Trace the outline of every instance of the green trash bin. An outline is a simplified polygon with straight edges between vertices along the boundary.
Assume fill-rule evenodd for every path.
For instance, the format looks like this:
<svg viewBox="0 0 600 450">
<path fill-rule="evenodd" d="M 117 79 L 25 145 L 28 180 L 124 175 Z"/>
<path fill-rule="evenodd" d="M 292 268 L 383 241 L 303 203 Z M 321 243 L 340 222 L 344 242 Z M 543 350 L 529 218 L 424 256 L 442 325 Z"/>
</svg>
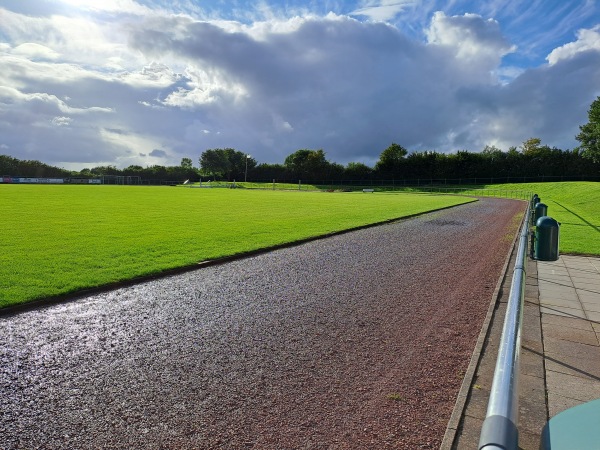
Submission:
<svg viewBox="0 0 600 450">
<path fill-rule="evenodd" d="M 537 220 L 542 217 L 547 215 L 548 208 L 546 204 L 540 202 L 535 205 L 534 212 L 534 224 L 537 223 Z"/>
<path fill-rule="evenodd" d="M 560 224 L 554 219 L 548 216 L 541 216 L 536 222 L 534 259 L 545 261 L 554 261 L 558 260 L 559 254 L 559 228 Z"/>
<path fill-rule="evenodd" d="M 534 194 L 530 201 L 530 222 L 531 226 L 535 226 L 535 208 L 536 204 L 540 202 L 540 199 L 537 193 L 535 194 Z"/>
</svg>

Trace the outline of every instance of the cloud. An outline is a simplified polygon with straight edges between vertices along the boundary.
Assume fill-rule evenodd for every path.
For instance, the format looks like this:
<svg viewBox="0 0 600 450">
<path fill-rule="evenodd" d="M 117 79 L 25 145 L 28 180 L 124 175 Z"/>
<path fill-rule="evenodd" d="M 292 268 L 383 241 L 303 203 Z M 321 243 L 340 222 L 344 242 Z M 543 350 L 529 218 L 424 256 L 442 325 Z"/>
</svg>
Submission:
<svg viewBox="0 0 600 450">
<path fill-rule="evenodd" d="M 162 104 L 195 111 L 203 120 L 185 133 L 210 147 L 212 143 L 229 139 L 232 145 L 249 145 L 270 148 L 279 160 L 295 149 L 292 145 L 327 149 L 336 159 L 371 158 L 393 140 L 419 148 L 448 148 L 448 136 L 458 136 L 462 121 L 471 119 L 457 100 L 455 93 L 464 83 L 476 81 L 485 84 L 493 82 L 490 73 L 511 48 L 499 31 L 498 24 L 475 16 L 459 17 L 435 16 L 432 22 L 431 43 L 424 44 L 406 39 L 396 28 L 380 23 L 363 23 L 349 18 L 330 15 L 326 18 L 310 18 L 298 21 L 286 32 L 261 33 L 260 39 L 253 38 L 253 30 L 232 32 L 210 23 L 170 19 L 163 23 L 154 21 L 133 32 L 132 45 L 150 58 L 166 55 L 186 61 L 192 69 L 187 70 L 188 83 L 167 95 Z M 207 135 L 206 130 L 223 131 L 218 135 Z"/>
<path fill-rule="evenodd" d="M 43 45 L 35 43 L 24 43 L 14 48 L 13 53 L 17 55 L 23 56 L 29 59 L 36 60 L 55 60 L 59 58 L 60 54 L 53 50 Z"/>
<path fill-rule="evenodd" d="M 544 144 L 564 149 L 574 148 L 577 144 L 574 138 L 579 131 L 579 126 L 587 121 L 587 110 L 592 101 L 600 94 L 600 89 L 594 80 L 600 79 L 600 51 L 587 51 L 575 54 L 570 58 L 558 61 L 554 64 L 524 71 L 510 83 L 501 87 L 465 88 L 460 92 L 461 103 L 475 111 L 476 116 L 468 132 L 470 142 L 488 143 L 506 149 L 510 146 L 517 146 L 530 137 L 541 137 Z"/>
<path fill-rule="evenodd" d="M 166 88 L 173 85 L 182 79 L 182 75 L 174 73 L 167 65 L 159 63 L 153 61 L 148 65 L 144 67 L 139 71 L 131 72 L 127 72 L 117 75 L 114 79 L 138 88 L 146 88 L 150 87 L 159 88 Z"/>
<path fill-rule="evenodd" d="M 535 135 L 546 144 L 572 148 L 578 125 L 585 122 L 586 110 L 599 93 L 600 50 L 597 46 L 598 27 L 582 28 L 574 41 L 548 51 L 548 63 L 530 68 L 504 63 L 519 51 L 505 32 L 505 24 L 480 14 L 431 12 L 417 39 L 383 17 L 415 15 L 415 5 L 410 2 L 362 2 L 351 11 L 372 8 L 369 21 L 337 13 L 286 16 L 264 4 L 254 20 L 236 21 L 168 13 L 129 1 L 105 3 L 81 2 L 70 14 L 56 10 L 24 14 L 0 8 L 3 41 L 0 46 L 0 137 L 15 156 L 68 166 L 178 164 L 182 157 L 197 159 L 204 149 L 232 147 L 251 154 L 260 162 L 280 163 L 298 148 L 323 148 L 332 162 L 362 161 L 371 165 L 392 141 L 413 150 L 478 151 L 490 143 L 505 149 Z M 181 3 L 180 10 L 192 8 Z"/>
<path fill-rule="evenodd" d="M 97 112 L 110 113 L 114 110 L 107 108 L 98 107 L 80 108 L 72 107 L 54 95 L 43 93 L 23 93 L 16 89 L 8 87 L 0 86 L 0 108 L 4 105 L 6 109 L 10 106 L 29 107 L 24 105 L 30 104 L 38 114 L 50 114 L 54 112 L 58 112 L 72 114 L 84 114 L 92 112 Z"/>
<path fill-rule="evenodd" d="M 117 67 L 121 69 L 131 69 L 139 66 L 143 63 L 136 54 L 129 51 L 127 47 L 126 29 L 127 16 L 121 15 L 92 17 L 78 16 L 73 15 L 74 11 L 70 10 L 69 15 L 53 14 L 46 17 L 42 16 L 20 14 L 0 8 L 0 21 L 2 25 L 1 34 L 7 40 L 15 44 L 13 52 L 21 56 L 26 56 L 34 52 L 38 58 L 42 53 L 46 59 L 57 60 L 59 54 L 61 63 L 71 63 L 92 68 Z"/>
<path fill-rule="evenodd" d="M 582 52 L 591 51 L 600 52 L 600 24 L 592 29 L 582 29 L 577 32 L 577 41 L 568 43 L 553 50 L 546 58 L 549 64 L 553 65 L 562 60 L 569 59 Z"/>
<path fill-rule="evenodd" d="M 484 20 L 481 16 L 474 14 L 467 14 L 449 17 L 442 12 L 436 12 L 433 17 L 429 28 L 426 32 L 429 44 L 436 45 L 452 49 L 457 61 L 469 65 L 469 70 L 483 70 L 489 72 L 497 69 L 503 56 L 516 50 L 515 46 L 510 44 L 502 33 L 498 22 L 492 19 Z"/>
<path fill-rule="evenodd" d="M 155 149 L 151 151 L 149 155 L 153 157 L 162 158 L 166 158 L 168 153 L 162 150 Z"/>
<path fill-rule="evenodd" d="M 372 0 L 362 1 L 362 7 L 349 14 L 353 16 L 366 16 L 375 21 L 388 21 L 394 18 L 405 9 L 409 5 L 416 3 L 414 0 L 405 0 L 401 1 L 395 0 L 380 0 L 374 1 Z"/>
<path fill-rule="evenodd" d="M 71 118 L 62 116 L 57 116 L 52 119 L 52 123 L 56 126 L 67 126 L 71 124 L 72 120 Z"/>
<path fill-rule="evenodd" d="M 74 7 L 83 10 L 98 12 L 116 12 L 134 14 L 145 14 L 150 12 L 150 9 L 133 0 L 103 0 L 99 2 L 96 0 L 62 0 L 62 3 L 66 3 L 72 8 Z"/>
</svg>

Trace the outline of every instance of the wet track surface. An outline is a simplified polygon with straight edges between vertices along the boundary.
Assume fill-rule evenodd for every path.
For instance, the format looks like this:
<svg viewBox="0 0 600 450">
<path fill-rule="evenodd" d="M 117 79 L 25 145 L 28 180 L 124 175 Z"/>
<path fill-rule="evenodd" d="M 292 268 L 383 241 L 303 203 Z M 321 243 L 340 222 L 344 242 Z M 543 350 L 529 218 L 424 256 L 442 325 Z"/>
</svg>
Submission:
<svg viewBox="0 0 600 450">
<path fill-rule="evenodd" d="M 400 222 L 357 231 L 57 305 L 0 317 L 0 448 L 204 448 L 245 449 L 438 448 L 493 291 L 525 205 L 518 201 L 487 199 L 478 202 Z"/>
</svg>

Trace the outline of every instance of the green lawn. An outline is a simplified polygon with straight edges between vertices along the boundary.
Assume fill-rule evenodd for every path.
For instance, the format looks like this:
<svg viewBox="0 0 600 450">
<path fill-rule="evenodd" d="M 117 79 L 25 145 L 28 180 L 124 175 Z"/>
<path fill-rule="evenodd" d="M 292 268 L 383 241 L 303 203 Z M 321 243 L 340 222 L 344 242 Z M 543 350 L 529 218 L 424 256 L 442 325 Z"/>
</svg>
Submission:
<svg viewBox="0 0 600 450">
<path fill-rule="evenodd" d="M 497 185 L 489 185 L 484 187 L 494 189 L 501 188 L 527 191 L 538 194 L 542 202 L 548 206 L 547 214 L 561 223 L 560 232 L 560 253 L 600 255 L 600 182 L 549 182 L 547 183 L 532 183 Z"/>
<path fill-rule="evenodd" d="M 416 194 L 387 194 L 290 192 L 235 189 L 203 189 L 163 187 L 28 185 L 0 185 L 0 212 L 2 216 L 0 250 L 0 307 L 72 292 L 192 264 L 364 225 L 406 216 L 471 201 L 467 198 Z"/>
</svg>

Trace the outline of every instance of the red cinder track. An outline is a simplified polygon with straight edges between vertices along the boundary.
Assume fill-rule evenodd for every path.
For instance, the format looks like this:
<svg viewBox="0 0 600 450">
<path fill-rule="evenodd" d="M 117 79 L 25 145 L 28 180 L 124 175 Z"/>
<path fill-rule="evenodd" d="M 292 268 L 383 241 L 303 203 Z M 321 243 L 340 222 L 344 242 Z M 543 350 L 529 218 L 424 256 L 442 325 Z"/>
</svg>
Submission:
<svg viewBox="0 0 600 450">
<path fill-rule="evenodd" d="M 400 222 L 353 232 L 61 304 L 0 317 L 0 448 L 69 448 L 332 449 L 438 448 L 489 304 L 525 206 L 524 202 L 485 198 L 478 202 Z"/>
</svg>

